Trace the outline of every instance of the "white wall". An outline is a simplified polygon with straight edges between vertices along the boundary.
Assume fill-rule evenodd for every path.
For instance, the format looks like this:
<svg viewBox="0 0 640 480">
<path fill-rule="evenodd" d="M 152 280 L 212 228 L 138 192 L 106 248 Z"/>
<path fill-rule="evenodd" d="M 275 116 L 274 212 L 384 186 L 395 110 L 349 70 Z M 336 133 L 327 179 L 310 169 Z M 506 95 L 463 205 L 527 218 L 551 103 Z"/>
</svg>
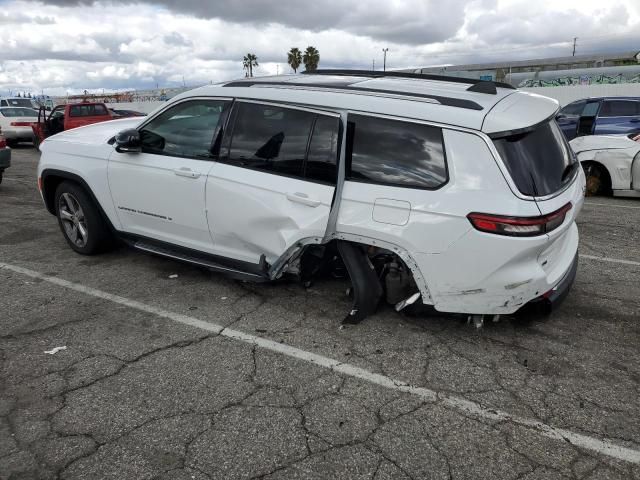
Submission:
<svg viewBox="0 0 640 480">
<path fill-rule="evenodd" d="M 133 110 L 144 113 L 150 113 L 158 107 L 166 103 L 161 101 L 150 101 L 148 102 L 134 102 L 112 103 L 108 103 L 107 106 L 114 109 L 125 109 Z"/>
<path fill-rule="evenodd" d="M 594 85 L 578 85 L 572 86 L 521 88 L 521 90 L 553 98 L 559 101 L 562 106 L 566 105 L 575 100 L 591 97 L 614 96 L 633 96 L 640 97 L 640 83 L 630 83 L 626 84 Z"/>
</svg>

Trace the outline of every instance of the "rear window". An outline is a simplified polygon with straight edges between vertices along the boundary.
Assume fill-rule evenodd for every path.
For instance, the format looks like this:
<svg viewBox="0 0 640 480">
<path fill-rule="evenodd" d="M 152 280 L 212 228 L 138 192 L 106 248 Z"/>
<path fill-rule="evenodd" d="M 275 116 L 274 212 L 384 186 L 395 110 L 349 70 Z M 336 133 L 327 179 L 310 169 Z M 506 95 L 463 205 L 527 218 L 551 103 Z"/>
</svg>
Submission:
<svg viewBox="0 0 640 480">
<path fill-rule="evenodd" d="M 608 100 L 603 103 L 602 110 L 600 114 L 603 117 L 630 116 L 635 116 L 640 115 L 640 102 L 627 100 Z"/>
<path fill-rule="evenodd" d="M 545 196 L 555 193 L 571 180 L 577 164 L 561 131 L 554 120 L 537 127 L 533 130 L 525 133 L 494 139 L 494 143 L 514 182 L 522 194 L 533 196 Z"/>
<path fill-rule="evenodd" d="M 5 117 L 37 117 L 38 113 L 35 109 L 27 108 L 15 107 L 17 108 L 9 107 L 0 108 L 0 114 Z"/>
<path fill-rule="evenodd" d="M 108 115 L 108 112 L 105 106 L 100 104 L 91 104 L 89 105 L 74 105 L 70 107 L 69 115 L 72 117 L 78 117 L 95 116 Z"/>
<path fill-rule="evenodd" d="M 354 181 L 412 188 L 435 189 L 447 182 L 447 173 L 442 132 L 439 128 L 418 123 L 399 121 L 361 115 L 349 115 L 348 126 L 347 161 L 347 178 Z"/>
<path fill-rule="evenodd" d="M 0 105 L 2 106 L 23 107 L 30 108 L 34 107 L 30 99 L 22 98 L 13 98 L 9 99 L 3 99 Z"/>
</svg>

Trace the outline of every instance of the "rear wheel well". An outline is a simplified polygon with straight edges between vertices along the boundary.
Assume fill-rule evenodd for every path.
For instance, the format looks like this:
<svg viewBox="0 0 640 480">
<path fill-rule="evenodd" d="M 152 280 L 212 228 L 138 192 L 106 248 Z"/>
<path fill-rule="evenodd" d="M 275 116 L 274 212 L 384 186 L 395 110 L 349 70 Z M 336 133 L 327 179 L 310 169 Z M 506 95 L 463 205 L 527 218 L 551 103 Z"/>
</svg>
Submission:
<svg viewBox="0 0 640 480">
<path fill-rule="evenodd" d="M 581 164 L 587 178 L 587 194 L 594 195 L 612 195 L 612 182 L 610 174 L 607 168 L 601 163 L 595 160 L 589 160 L 581 162 Z M 598 190 L 589 192 L 589 188 L 590 184 L 589 179 L 590 176 L 596 176 L 600 179 L 601 185 L 596 189 Z"/>
</svg>

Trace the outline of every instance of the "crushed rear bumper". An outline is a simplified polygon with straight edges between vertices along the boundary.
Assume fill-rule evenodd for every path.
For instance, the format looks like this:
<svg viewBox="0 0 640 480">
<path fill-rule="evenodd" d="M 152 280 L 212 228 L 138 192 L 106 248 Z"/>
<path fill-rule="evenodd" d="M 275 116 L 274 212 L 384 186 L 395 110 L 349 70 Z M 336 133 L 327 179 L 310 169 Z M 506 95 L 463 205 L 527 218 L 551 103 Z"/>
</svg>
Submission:
<svg viewBox="0 0 640 480">
<path fill-rule="evenodd" d="M 569 268 L 557 284 L 552 289 L 540 296 L 532 300 L 522 307 L 522 310 L 532 306 L 539 307 L 543 307 L 545 311 L 549 313 L 559 307 L 568 294 L 576 278 L 578 267 L 578 253 L 576 252 L 575 256 Z"/>
</svg>

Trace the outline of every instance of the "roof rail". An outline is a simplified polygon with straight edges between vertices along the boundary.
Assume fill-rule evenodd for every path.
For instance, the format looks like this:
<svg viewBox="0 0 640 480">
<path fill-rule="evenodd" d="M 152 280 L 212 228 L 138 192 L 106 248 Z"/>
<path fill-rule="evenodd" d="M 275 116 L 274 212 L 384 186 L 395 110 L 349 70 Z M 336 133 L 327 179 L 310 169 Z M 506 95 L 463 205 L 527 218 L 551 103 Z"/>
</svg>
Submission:
<svg viewBox="0 0 640 480">
<path fill-rule="evenodd" d="M 313 75 L 344 75 L 369 77 L 374 78 L 389 77 L 404 78 L 428 80 L 441 81 L 470 84 L 474 86 L 479 83 L 487 84 L 492 83 L 497 87 L 512 89 L 516 88 L 507 83 L 459 77 L 441 75 L 427 74 L 421 74 L 404 72 L 384 71 L 360 70 L 338 69 L 320 69 L 318 70 L 301 72 L 302 74 Z M 487 92 L 479 92 L 482 93 L 489 93 Z"/>
<path fill-rule="evenodd" d="M 355 85 L 341 85 L 317 83 L 306 83 L 283 81 L 257 81 L 249 80 L 239 80 L 230 82 L 223 85 L 225 87 L 250 87 L 255 86 L 283 88 L 290 87 L 312 90 L 315 89 L 324 89 L 338 91 L 343 91 L 368 95 L 377 96 L 407 97 L 407 99 L 427 99 L 432 101 L 437 104 L 473 110 L 483 110 L 482 106 L 472 100 L 450 97 L 427 94 L 397 91 L 382 89 L 362 87 Z"/>
</svg>

